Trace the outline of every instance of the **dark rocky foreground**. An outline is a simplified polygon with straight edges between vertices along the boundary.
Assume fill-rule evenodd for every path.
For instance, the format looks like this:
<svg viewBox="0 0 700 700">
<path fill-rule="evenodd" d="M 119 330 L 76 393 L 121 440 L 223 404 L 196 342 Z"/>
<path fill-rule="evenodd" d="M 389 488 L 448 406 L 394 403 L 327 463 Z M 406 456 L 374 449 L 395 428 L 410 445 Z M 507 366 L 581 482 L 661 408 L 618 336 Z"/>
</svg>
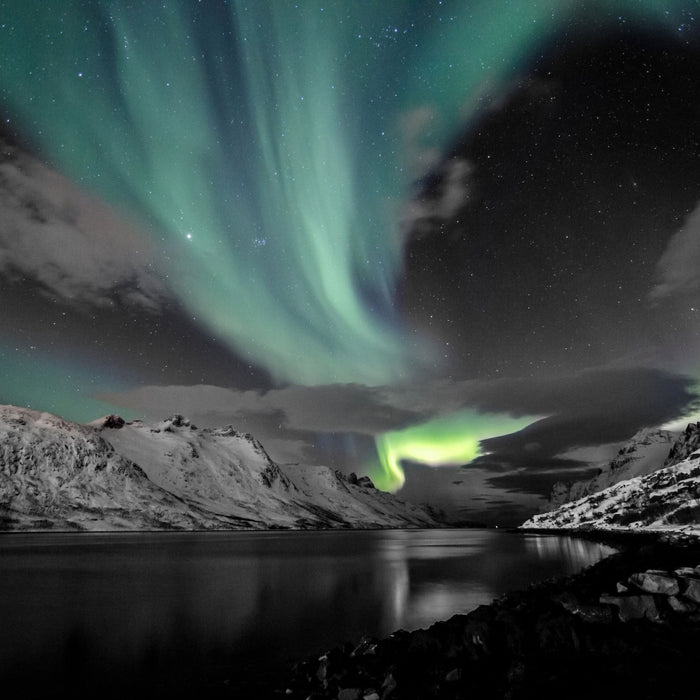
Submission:
<svg viewBox="0 0 700 700">
<path fill-rule="evenodd" d="M 293 699 L 373 700 L 415 698 L 425 699 L 586 698 L 688 698 L 688 688 L 697 688 L 700 650 L 700 541 L 649 541 L 628 539 L 624 550 L 572 577 L 541 583 L 525 591 L 509 594 L 486 606 L 415 632 L 400 631 L 383 640 L 366 639 L 331 650 L 322 656 L 298 662 L 273 696 Z"/>
</svg>

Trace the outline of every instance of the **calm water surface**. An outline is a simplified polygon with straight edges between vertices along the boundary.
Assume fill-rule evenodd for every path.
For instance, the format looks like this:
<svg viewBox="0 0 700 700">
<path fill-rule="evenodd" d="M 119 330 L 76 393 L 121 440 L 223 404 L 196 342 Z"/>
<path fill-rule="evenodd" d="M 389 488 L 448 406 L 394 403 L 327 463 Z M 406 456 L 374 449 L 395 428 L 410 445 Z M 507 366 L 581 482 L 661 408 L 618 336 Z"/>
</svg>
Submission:
<svg viewBox="0 0 700 700">
<path fill-rule="evenodd" d="M 206 690 L 212 696 L 244 697 L 235 691 L 248 679 L 278 672 L 286 660 L 311 654 L 363 635 L 385 636 L 397 629 L 416 629 L 491 601 L 497 595 L 551 576 L 570 574 L 614 551 L 607 546 L 559 536 L 521 535 L 489 530 L 425 530 L 417 531 L 100 534 L 21 534 L 0 536 L 0 680 L 5 688 L 23 688 L 23 697 L 72 696 L 116 697 L 139 690 L 154 697 Z"/>
</svg>

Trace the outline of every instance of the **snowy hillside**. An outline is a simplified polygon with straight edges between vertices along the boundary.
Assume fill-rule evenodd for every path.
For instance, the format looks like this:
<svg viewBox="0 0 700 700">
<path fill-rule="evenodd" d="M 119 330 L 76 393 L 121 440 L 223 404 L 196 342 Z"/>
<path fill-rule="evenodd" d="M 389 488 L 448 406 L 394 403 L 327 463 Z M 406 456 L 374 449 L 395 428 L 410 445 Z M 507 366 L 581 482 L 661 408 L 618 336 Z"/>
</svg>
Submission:
<svg viewBox="0 0 700 700">
<path fill-rule="evenodd" d="M 664 466 L 676 436 L 673 432 L 645 428 L 641 430 L 622 446 L 614 459 L 608 464 L 601 467 L 600 473 L 591 479 L 566 483 L 560 482 L 554 485 L 549 501 L 544 511 L 551 511 L 568 502 L 575 501 L 591 494 L 596 493 L 622 481 L 648 474 Z M 680 461 L 682 457 L 673 461 Z"/>
<path fill-rule="evenodd" d="M 138 421 L 127 423 L 112 415 L 88 425 L 75 424 L 48 414 L 9 406 L 0 406 L 0 527 L 4 529 L 162 529 L 301 527 L 430 527 L 438 524 L 424 508 L 407 505 L 390 495 L 376 490 L 368 479 L 352 479 L 325 467 L 281 467 L 272 461 L 263 448 L 251 435 L 238 433 L 231 427 L 201 430 L 179 415 L 152 426 Z"/>
<path fill-rule="evenodd" d="M 650 474 L 618 483 L 602 491 L 563 505 L 555 511 L 534 516 L 520 527 L 534 529 L 577 529 L 617 531 L 621 530 L 684 531 L 700 535 L 700 450 L 680 463 L 660 469 Z"/>
<path fill-rule="evenodd" d="M 65 421 L 52 415 L 8 406 L 0 406 L 0 527 L 4 529 L 26 528 L 109 529 L 196 528 L 217 526 L 211 515 L 200 513 L 152 483 L 138 466 L 120 454 L 94 429 Z"/>
</svg>

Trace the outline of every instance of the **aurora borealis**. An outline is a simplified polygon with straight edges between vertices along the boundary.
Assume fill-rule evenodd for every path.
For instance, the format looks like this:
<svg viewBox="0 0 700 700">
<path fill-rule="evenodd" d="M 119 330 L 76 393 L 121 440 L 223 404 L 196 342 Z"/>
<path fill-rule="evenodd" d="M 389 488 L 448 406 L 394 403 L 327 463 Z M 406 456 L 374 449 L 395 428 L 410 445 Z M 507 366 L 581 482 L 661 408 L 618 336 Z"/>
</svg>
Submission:
<svg viewBox="0 0 700 700">
<path fill-rule="evenodd" d="M 475 461 L 493 482 L 509 469 L 522 477 L 524 494 L 528 473 L 567 474 L 590 466 L 567 459 L 567 450 L 622 440 L 652 418 L 637 416 L 633 398 L 605 416 L 619 427 L 598 442 L 582 428 L 556 453 L 546 453 L 546 439 L 500 456 L 482 444 L 562 415 L 579 394 L 560 397 L 551 380 L 580 392 L 579 375 L 632 368 L 651 373 L 644 401 L 659 401 L 659 421 L 691 415 L 698 340 L 695 316 L 697 289 L 684 262 L 698 253 L 694 211 L 700 200 L 697 112 L 699 40 L 694 1 L 389 2 L 352 5 L 340 2 L 27 2 L 11 0 L 0 5 L 0 103 L 7 142 L 21 149 L 0 163 L 1 206 L 11 213 L 0 236 L 0 290 L 4 296 L 0 401 L 44 408 L 73 419 L 90 420 L 97 409 L 159 413 L 199 411 L 198 422 L 243 421 L 264 443 L 278 444 L 279 459 L 324 461 L 372 474 L 387 489 L 403 484 L 402 462 L 457 467 Z M 143 397 L 147 387 L 173 388 L 159 407 Z M 526 380 L 530 394 L 510 403 L 499 398 Z M 482 387 L 494 399 L 476 401 L 473 387 Z M 57 171 L 76 189 L 45 174 L 43 167 Z M 304 412 L 283 397 L 303 396 Z"/>
<path fill-rule="evenodd" d="M 459 411 L 437 419 L 398 431 L 384 433 L 377 438 L 377 449 L 381 466 L 380 476 L 376 479 L 378 488 L 392 489 L 403 486 L 405 478 L 401 464 L 403 460 L 412 460 L 418 463 L 436 467 L 448 465 L 458 466 L 468 464 L 482 454 L 481 441 L 495 435 L 518 431 L 536 421 L 535 417 L 516 419 L 470 411 Z"/>
</svg>

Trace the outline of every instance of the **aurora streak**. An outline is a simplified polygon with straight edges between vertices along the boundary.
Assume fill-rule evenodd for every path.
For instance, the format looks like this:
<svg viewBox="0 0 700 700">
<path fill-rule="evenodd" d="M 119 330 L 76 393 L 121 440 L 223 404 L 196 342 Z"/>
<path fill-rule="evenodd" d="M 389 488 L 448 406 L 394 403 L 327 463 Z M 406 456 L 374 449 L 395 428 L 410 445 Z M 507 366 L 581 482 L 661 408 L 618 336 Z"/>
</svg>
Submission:
<svg viewBox="0 0 700 700">
<path fill-rule="evenodd" d="M 405 172 L 407 143 L 400 130 L 403 118 L 427 107 L 430 117 L 412 145 L 426 153 L 442 148 L 480 111 L 479 95 L 501 92 L 539 43 L 546 42 L 577 6 L 575 2 L 446 3 L 442 11 L 449 21 L 419 28 L 410 19 L 415 4 L 368 3 L 351 15 L 342 3 L 232 3 L 208 3 L 206 14 L 196 4 L 180 3 L 166 11 L 150 2 L 142 7 L 120 3 L 64 3 L 33 8 L 20 1 L 4 3 L 2 43 L 5 69 L 0 76 L 0 88 L 10 120 L 22 125 L 26 137 L 69 176 L 148 222 L 163 270 L 182 303 L 212 332 L 281 381 L 311 384 L 358 381 L 377 385 L 408 376 L 415 360 L 430 361 L 424 342 L 407 337 L 393 308 L 394 284 L 403 254 L 396 224 L 413 173 Z M 629 2 L 614 3 L 616 9 L 672 24 L 676 19 L 656 2 Z"/>
</svg>

